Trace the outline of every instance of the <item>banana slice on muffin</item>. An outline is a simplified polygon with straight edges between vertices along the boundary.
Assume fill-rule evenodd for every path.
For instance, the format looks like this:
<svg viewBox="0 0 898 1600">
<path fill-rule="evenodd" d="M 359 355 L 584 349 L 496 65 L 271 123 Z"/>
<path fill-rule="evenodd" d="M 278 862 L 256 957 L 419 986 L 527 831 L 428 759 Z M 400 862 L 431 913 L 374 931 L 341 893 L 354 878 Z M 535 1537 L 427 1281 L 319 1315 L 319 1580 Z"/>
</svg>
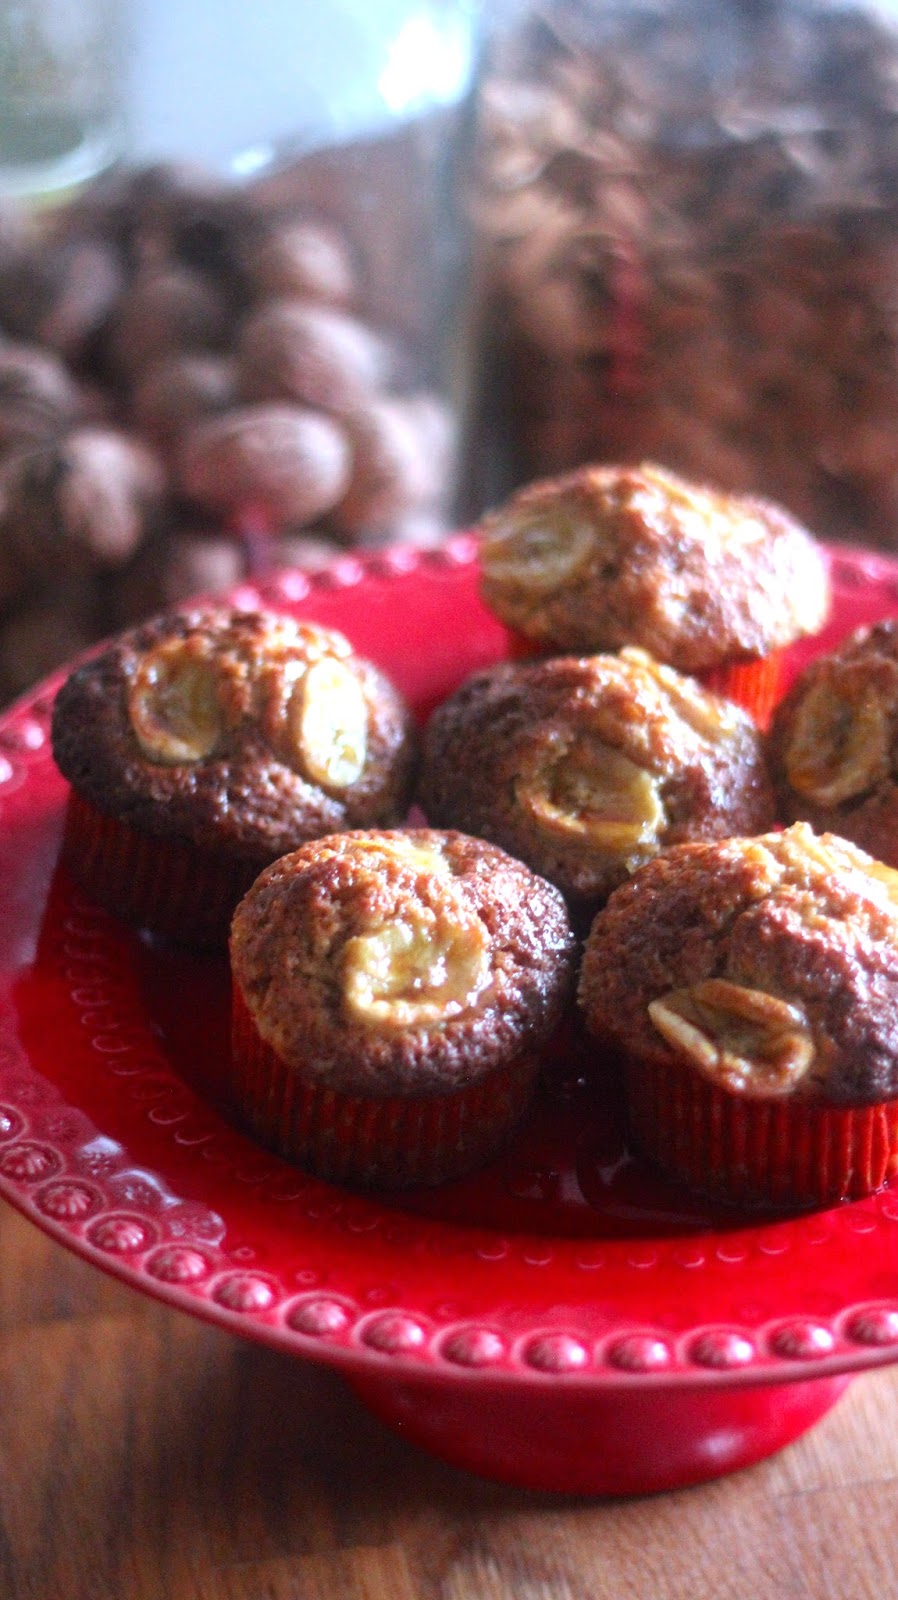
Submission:
<svg viewBox="0 0 898 1600">
<path fill-rule="evenodd" d="M 574 982 L 575 941 L 559 891 L 495 846 L 455 831 L 354 831 L 308 843 L 266 869 L 234 914 L 231 941 L 234 1011 L 231 1091 L 239 1115 L 263 1142 L 326 1178 L 391 1187 L 444 1182 L 485 1162 L 505 1142 L 530 1102 L 538 1067 L 538 1051 L 560 1019 Z"/>
<path fill-rule="evenodd" d="M 873 1192 L 898 1171 L 898 873 L 843 839 L 799 823 L 778 834 L 678 846 L 652 861 L 616 892 L 595 919 L 586 944 L 579 994 L 588 1029 L 623 1061 L 631 1129 L 640 1148 L 661 1167 L 697 1190 L 739 1203 L 791 1207 L 827 1205 Z"/>
<path fill-rule="evenodd" d="M 310 838 L 348 828 L 389 824 L 402 819 L 408 802 L 416 740 L 410 713 L 393 685 L 338 632 L 274 613 L 212 608 L 160 617 L 126 634 L 70 676 L 56 697 L 52 742 L 57 763 L 72 785 L 63 853 L 71 872 L 108 908 L 133 922 L 191 945 L 225 943 L 232 909 L 264 865 Z"/>
<path fill-rule="evenodd" d="M 430 822 L 482 835 L 521 858 L 579 905 L 594 908 L 624 879 L 663 848 L 688 839 L 761 831 L 773 825 L 774 813 L 760 735 L 747 713 L 636 648 L 618 654 L 507 663 L 475 675 L 435 712 L 425 733 L 419 799 Z"/>
</svg>

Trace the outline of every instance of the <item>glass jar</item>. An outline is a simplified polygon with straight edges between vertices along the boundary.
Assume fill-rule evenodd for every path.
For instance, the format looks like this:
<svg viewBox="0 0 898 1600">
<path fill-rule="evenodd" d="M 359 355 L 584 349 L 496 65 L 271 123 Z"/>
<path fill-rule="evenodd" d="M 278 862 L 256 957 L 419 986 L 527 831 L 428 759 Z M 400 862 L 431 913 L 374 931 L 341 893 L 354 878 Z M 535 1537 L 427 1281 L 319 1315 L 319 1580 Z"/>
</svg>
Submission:
<svg viewBox="0 0 898 1600">
<path fill-rule="evenodd" d="M 451 166 L 468 90 L 472 7 L 460 0 L 261 0 L 250 9 L 234 0 L 161 1 L 134 9 L 125 109 L 130 138 L 122 160 L 54 206 L 21 206 L 0 188 L 0 703 L 93 641 L 195 596 L 227 593 L 243 580 L 294 567 L 319 568 L 347 549 L 397 543 L 439 544 L 448 532 L 457 433 L 448 375 L 460 250 L 451 204 Z M 72 0 L 28 12 L 71 9 Z"/>
<path fill-rule="evenodd" d="M 450 275 L 457 270 L 458 237 L 451 209 L 451 165 L 471 74 L 476 0 L 277 0 L 259 0 L 254 9 L 227 0 L 228 26 L 222 27 L 221 7 L 212 0 L 185 9 L 177 0 L 163 0 L 136 15 L 130 105 L 131 161 L 187 159 L 219 172 L 241 186 L 256 208 L 274 218 L 302 213 L 332 226 L 346 239 L 357 273 L 353 291 L 361 313 L 407 341 L 400 358 L 406 377 L 432 379 L 442 368 Z"/>
<path fill-rule="evenodd" d="M 127 22 L 122 0 L 17 0 L 0 8 L 0 195 L 46 200 L 55 198 L 96 176 L 119 157 L 125 140 L 123 109 Z"/>
<path fill-rule="evenodd" d="M 655 461 L 726 490 L 760 492 L 779 500 L 823 536 L 898 545 L 898 7 L 813 0 L 546 0 L 495 7 L 479 80 L 464 191 L 473 244 L 466 472 L 472 512 L 515 483 L 593 460 Z"/>
</svg>

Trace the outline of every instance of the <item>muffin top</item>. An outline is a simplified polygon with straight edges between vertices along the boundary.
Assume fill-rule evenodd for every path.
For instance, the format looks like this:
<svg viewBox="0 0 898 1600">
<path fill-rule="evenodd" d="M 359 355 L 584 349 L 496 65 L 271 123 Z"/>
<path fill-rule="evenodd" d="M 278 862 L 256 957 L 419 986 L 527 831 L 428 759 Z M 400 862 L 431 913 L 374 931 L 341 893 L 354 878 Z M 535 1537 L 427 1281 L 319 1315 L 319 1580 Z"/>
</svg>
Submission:
<svg viewBox="0 0 898 1600">
<path fill-rule="evenodd" d="M 786 820 L 807 819 L 818 830 L 836 831 L 889 864 L 898 867 L 898 619 L 890 619 L 857 631 L 835 651 L 815 659 L 801 674 L 774 713 L 769 732 L 768 753 L 780 811 Z"/>
<path fill-rule="evenodd" d="M 686 840 L 762 831 L 775 820 L 759 733 L 746 713 L 635 648 L 614 655 L 564 657 L 498 666 L 476 674 L 433 714 L 425 735 L 419 799 L 430 822 L 483 835 L 515 854 L 574 899 L 596 902 L 663 847 Z"/>
<path fill-rule="evenodd" d="M 232 973 L 261 1037 L 289 1064 L 335 1090 L 366 1095 L 444 1094 L 477 1080 L 492 1068 L 540 1045 L 557 1023 L 573 982 L 574 940 L 560 893 L 493 845 L 452 831 L 354 831 L 310 842 L 266 869 L 238 907 L 231 928 Z"/>
<path fill-rule="evenodd" d="M 199 846 L 262 865 L 307 839 L 345 828 L 400 820 L 410 785 L 414 738 L 410 716 L 397 691 L 373 665 L 357 656 L 341 633 L 272 613 L 213 608 L 160 617 L 122 636 L 99 656 L 76 670 L 59 691 L 53 713 L 53 747 L 57 765 L 76 791 L 102 811 L 152 835 L 182 838 Z"/>
<path fill-rule="evenodd" d="M 614 894 L 595 920 L 586 945 L 579 996 L 590 1031 L 632 1058 L 662 1065 L 687 1064 L 722 1089 L 754 1099 L 776 1099 L 791 1095 L 835 1105 L 867 1105 L 898 1096 L 898 874 L 839 837 L 817 834 L 801 822 L 779 834 L 679 846 L 653 860 Z"/>
<path fill-rule="evenodd" d="M 593 466 L 525 487 L 483 522 L 481 559 L 483 599 L 503 621 L 545 649 L 586 653 L 635 643 L 681 671 L 700 671 L 726 662 L 761 656 L 823 626 L 829 606 L 828 578 L 822 553 L 809 533 L 771 502 L 722 494 L 686 482 L 655 465 L 635 467 Z"/>
</svg>

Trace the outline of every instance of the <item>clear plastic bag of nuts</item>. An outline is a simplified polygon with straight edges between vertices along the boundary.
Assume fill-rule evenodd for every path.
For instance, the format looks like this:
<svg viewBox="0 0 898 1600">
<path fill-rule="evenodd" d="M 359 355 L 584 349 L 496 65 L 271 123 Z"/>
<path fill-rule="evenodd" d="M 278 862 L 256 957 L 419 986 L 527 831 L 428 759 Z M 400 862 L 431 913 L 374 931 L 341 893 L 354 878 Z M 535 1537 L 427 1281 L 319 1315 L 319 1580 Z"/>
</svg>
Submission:
<svg viewBox="0 0 898 1600">
<path fill-rule="evenodd" d="M 812 0 L 552 0 L 497 2 L 480 76 L 464 183 L 464 203 L 473 241 L 465 475 L 474 512 L 515 483 L 589 461 L 650 459 L 725 489 L 763 493 L 779 500 L 822 535 L 898 546 L 898 11 L 893 5 Z"/>
</svg>

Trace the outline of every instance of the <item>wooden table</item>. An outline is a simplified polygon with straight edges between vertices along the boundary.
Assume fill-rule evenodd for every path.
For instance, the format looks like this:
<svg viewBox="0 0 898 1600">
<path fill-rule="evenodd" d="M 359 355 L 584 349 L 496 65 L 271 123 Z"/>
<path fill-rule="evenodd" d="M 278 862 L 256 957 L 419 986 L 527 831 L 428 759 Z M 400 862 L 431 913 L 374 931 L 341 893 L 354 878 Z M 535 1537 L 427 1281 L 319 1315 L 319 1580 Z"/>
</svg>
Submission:
<svg viewBox="0 0 898 1600">
<path fill-rule="evenodd" d="M 79 1261 L 0 1202 L 0 1597 L 4 1600 L 748 1600 L 893 1600 L 898 1587 L 898 1367 L 862 1376 L 823 1423 L 796 1445 L 748 1472 L 680 1493 L 620 1502 L 568 1501 L 489 1484 L 446 1467 L 413 1450 L 369 1416 L 333 1373 L 245 1342 L 146 1299 Z"/>
</svg>

